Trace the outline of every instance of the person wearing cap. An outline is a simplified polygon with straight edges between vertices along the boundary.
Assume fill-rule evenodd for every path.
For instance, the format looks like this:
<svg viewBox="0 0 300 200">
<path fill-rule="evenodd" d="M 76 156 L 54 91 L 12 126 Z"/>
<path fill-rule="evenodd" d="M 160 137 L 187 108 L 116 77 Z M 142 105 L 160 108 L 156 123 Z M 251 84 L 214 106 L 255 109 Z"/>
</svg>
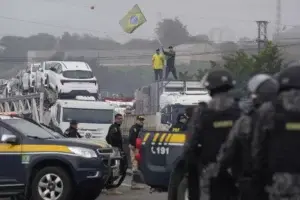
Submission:
<svg viewBox="0 0 300 200">
<path fill-rule="evenodd" d="M 138 179 L 139 175 L 138 170 L 138 163 L 136 159 L 135 160 L 136 148 L 136 140 L 138 137 L 139 132 L 143 129 L 144 121 L 145 120 L 144 116 L 138 116 L 137 115 L 135 124 L 130 128 L 129 133 L 129 144 L 132 167 L 132 170 L 133 174 L 131 184 L 131 189 L 143 189 L 145 188 L 140 185 L 138 185 L 136 179 Z"/>
<path fill-rule="evenodd" d="M 78 132 L 78 128 L 77 126 L 78 124 L 76 120 L 71 120 L 70 122 L 70 126 L 64 133 L 65 136 L 71 138 L 82 138 L 82 137 Z"/>
<path fill-rule="evenodd" d="M 172 126 L 169 130 L 170 132 L 174 132 L 187 131 L 187 127 L 188 129 L 187 125 L 188 119 L 186 115 L 182 113 L 180 114 L 178 114 L 177 119 L 177 120 L 176 124 L 172 125 Z"/>
<path fill-rule="evenodd" d="M 155 81 L 157 81 L 162 80 L 163 76 L 163 69 L 165 60 L 164 59 L 164 55 L 160 53 L 160 49 L 157 49 L 155 53 L 152 57 L 152 66 L 154 71 Z"/>
<path fill-rule="evenodd" d="M 178 79 L 175 66 L 175 58 L 176 54 L 175 51 L 174 51 L 172 46 L 169 46 L 169 51 L 164 51 L 163 47 L 162 50 L 164 54 L 166 57 L 166 66 L 165 79 L 167 80 L 169 73 L 171 72 L 175 80 L 177 80 Z"/>
</svg>

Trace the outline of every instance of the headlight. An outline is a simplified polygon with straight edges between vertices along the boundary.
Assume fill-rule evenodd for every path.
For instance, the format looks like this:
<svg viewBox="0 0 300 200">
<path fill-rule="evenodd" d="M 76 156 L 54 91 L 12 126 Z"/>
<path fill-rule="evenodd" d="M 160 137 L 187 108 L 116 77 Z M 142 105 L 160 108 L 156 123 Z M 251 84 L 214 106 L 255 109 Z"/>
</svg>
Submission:
<svg viewBox="0 0 300 200">
<path fill-rule="evenodd" d="M 95 151 L 91 149 L 79 147 L 68 147 L 69 150 L 73 153 L 79 156 L 86 158 L 96 158 L 97 156 L 97 155 Z"/>
</svg>

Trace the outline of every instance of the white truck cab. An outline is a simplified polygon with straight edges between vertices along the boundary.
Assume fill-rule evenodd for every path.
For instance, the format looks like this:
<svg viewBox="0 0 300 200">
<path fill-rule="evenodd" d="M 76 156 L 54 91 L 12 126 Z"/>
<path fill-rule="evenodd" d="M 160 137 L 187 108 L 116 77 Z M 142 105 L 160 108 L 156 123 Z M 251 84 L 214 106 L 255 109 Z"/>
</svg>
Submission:
<svg viewBox="0 0 300 200">
<path fill-rule="evenodd" d="M 80 135 L 86 138 L 90 138 L 105 139 L 108 132 L 109 126 L 113 123 L 115 111 L 114 112 L 114 107 L 105 102 L 98 101 L 76 100 L 57 100 L 55 104 L 50 108 L 50 116 L 48 116 L 48 123 L 45 116 L 45 123 L 54 129 L 58 132 L 63 133 L 69 128 L 71 120 L 76 120 L 78 123 L 78 131 Z"/>
</svg>

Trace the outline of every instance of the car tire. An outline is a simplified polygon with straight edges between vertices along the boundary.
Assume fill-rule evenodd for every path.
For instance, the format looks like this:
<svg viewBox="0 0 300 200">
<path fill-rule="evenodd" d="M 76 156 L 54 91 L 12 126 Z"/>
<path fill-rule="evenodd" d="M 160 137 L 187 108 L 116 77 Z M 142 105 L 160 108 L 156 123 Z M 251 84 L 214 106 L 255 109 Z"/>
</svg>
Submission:
<svg viewBox="0 0 300 200">
<path fill-rule="evenodd" d="M 39 194 L 42 192 L 48 189 L 45 187 L 48 183 L 52 184 L 51 186 L 57 189 L 54 195 L 59 198 L 56 200 L 72 200 L 73 198 L 73 187 L 72 180 L 68 173 L 62 168 L 57 166 L 52 166 L 54 167 L 46 167 L 38 171 L 35 175 L 33 179 L 31 187 L 32 189 L 32 200 L 43 200 L 42 196 Z M 52 182 L 55 180 L 59 181 L 55 184 Z M 51 193 L 47 193 L 48 196 Z"/>
</svg>

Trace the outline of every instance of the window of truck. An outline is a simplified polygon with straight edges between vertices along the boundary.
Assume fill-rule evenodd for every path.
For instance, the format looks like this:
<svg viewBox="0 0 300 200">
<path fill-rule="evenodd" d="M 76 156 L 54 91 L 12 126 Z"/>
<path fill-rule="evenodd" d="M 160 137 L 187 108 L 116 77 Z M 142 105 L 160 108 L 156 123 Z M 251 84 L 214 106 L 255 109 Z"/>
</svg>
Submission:
<svg viewBox="0 0 300 200">
<path fill-rule="evenodd" d="M 71 120 L 75 120 L 79 123 L 83 123 L 102 124 L 112 124 L 113 122 L 114 109 L 91 109 L 71 108 L 63 108 L 63 121 L 66 122 L 70 122 Z"/>
</svg>

